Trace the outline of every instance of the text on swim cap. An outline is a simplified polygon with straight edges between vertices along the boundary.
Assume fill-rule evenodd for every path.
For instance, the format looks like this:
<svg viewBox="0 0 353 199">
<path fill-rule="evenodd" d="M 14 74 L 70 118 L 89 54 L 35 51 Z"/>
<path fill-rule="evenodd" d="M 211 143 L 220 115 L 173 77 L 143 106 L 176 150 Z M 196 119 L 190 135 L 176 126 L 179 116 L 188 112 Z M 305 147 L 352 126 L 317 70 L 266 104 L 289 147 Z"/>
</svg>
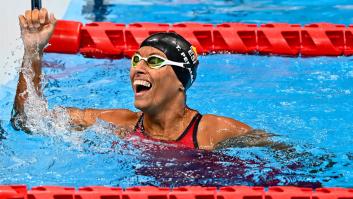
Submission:
<svg viewBox="0 0 353 199">
<path fill-rule="evenodd" d="M 179 54 L 183 57 L 184 63 L 189 64 L 190 64 L 190 63 L 186 55 L 182 50 L 182 48 L 178 45 L 177 44 L 176 49 L 179 51 L 177 52 L 182 52 Z"/>
<path fill-rule="evenodd" d="M 189 51 L 188 52 L 188 53 L 190 56 L 193 63 L 194 64 L 196 64 L 197 60 L 197 58 L 193 49 L 193 46 L 191 46 Z"/>
</svg>

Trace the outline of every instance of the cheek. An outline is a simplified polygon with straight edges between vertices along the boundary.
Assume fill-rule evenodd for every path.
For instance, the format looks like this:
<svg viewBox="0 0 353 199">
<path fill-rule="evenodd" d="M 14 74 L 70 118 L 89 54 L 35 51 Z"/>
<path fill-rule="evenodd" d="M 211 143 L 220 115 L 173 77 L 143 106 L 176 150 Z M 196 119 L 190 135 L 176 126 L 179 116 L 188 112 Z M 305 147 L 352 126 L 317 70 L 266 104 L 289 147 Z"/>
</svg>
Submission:
<svg viewBox="0 0 353 199">
<path fill-rule="evenodd" d="M 157 85 L 158 85 L 158 89 L 164 93 L 174 93 L 172 92 L 178 90 L 178 78 L 177 80 L 175 73 L 174 75 L 174 71 L 167 70 L 163 70 L 162 72 L 161 70 L 155 80 Z"/>
<path fill-rule="evenodd" d="M 135 72 L 134 68 L 130 67 L 130 79 L 131 81 L 133 77 Z"/>
<path fill-rule="evenodd" d="M 153 81 L 153 87 L 155 88 L 154 93 L 156 90 L 159 91 L 163 88 L 163 73 L 159 70 L 154 70 L 156 71 L 152 71 L 151 70 L 150 75 Z"/>
</svg>

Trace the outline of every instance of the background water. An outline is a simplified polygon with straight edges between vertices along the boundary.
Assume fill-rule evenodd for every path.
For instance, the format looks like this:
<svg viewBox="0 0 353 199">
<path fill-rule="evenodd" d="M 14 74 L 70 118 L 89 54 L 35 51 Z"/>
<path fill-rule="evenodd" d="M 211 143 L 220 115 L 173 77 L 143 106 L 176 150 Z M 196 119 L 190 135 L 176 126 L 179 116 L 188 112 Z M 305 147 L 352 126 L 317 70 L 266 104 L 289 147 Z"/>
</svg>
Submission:
<svg viewBox="0 0 353 199">
<path fill-rule="evenodd" d="M 126 1 L 120 0 L 92 0 L 82 1 L 81 0 L 72 2 L 73 6 L 68 11 L 66 18 L 85 22 L 92 21 L 111 21 L 119 23 L 148 22 L 162 22 L 173 23 L 187 21 L 210 23 L 237 22 L 252 23 L 284 22 L 289 23 L 297 23 L 302 24 L 320 22 L 340 23 L 348 25 L 353 23 L 353 15 L 352 17 L 353 3 L 349 0 L 314 0 L 310 1 L 304 0 L 152 0 L 148 1 L 140 0 L 130 0 Z"/>
<path fill-rule="evenodd" d="M 30 186 L 49 184 L 74 186 L 97 185 L 127 186 L 142 185 L 160 185 L 167 186 L 190 185 L 213 185 L 220 186 L 237 184 L 266 186 L 271 185 L 329 186 L 352 187 L 353 145 L 352 124 L 353 114 L 353 74 L 352 57 L 340 57 L 296 58 L 225 54 L 219 55 L 201 56 L 197 80 L 189 90 L 187 102 L 189 106 L 198 110 L 202 113 L 211 113 L 235 118 L 257 128 L 276 134 L 273 140 L 286 143 L 292 147 L 286 150 L 276 150 L 269 147 L 235 148 L 214 152 L 209 152 L 168 149 L 160 150 L 147 144 L 138 147 L 111 134 L 112 128 L 108 124 L 102 123 L 83 132 L 65 132 L 63 137 L 59 132 L 41 132 L 31 135 L 13 129 L 9 122 L 9 114 L 13 101 L 9 94 L 15 92 L 10 86 L 1 86 L 0 93 L 1 126 L 0 131 L 0 184 L 26 184 Z M 235 21 L 257 23 L 275 22 L 308 23 L 322 21 L 347 24 L 352 23 L 353 16 L 349 14 L 353 8 L 353 4 L 348 1 L 204 1 L 147 1 L 108 1 L 100 2 L 76 0 L 72 2 L 65 18 L 86 22 L 95 21 L 111 21 L 125 23 L 144 21 L 166 22 L 171 23 L 185 21 L 217 23 Z M 45 54 L 44 61 L 48 67 L 44 68 L 46 76 L 45 94 L 51 108 L 57 106 L 87 108 L 113 108 L 120 107 L 135 110 L 133 106 L 133 95 L 129 80 L 129 60 L 88 59 L 78 55 Z"/>
</svg>

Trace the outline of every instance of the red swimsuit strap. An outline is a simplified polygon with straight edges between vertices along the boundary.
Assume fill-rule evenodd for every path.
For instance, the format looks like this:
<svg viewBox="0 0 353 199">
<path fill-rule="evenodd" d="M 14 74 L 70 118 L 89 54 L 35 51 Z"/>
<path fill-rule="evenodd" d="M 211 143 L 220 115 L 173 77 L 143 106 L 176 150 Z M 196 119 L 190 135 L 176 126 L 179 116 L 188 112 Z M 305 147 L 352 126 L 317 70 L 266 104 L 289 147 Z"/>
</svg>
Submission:
<svg viewBox="0 0 353 199">
<path fill-rule="evenodd" d="M 194 148 L 197 149 L 198 147 L 197 136 L 197 132 L 199 123 L 201 120 L 202 116 L 201 114 L 197 112 L 197 113 L 193 118 L 187 127 L 181 135 L 174 141 L 162 141 L 157 139 L 151 138 L 147 135 L 144 129 L 143 122 L 143 112 L 139 119 L 135 127 L 133 133 L 134 131 L 133 135 L 140 137 L 144 139 L 154 140 L 155 141 L 168 143 L 182 147 L 190 148 Z"/>
</svg>

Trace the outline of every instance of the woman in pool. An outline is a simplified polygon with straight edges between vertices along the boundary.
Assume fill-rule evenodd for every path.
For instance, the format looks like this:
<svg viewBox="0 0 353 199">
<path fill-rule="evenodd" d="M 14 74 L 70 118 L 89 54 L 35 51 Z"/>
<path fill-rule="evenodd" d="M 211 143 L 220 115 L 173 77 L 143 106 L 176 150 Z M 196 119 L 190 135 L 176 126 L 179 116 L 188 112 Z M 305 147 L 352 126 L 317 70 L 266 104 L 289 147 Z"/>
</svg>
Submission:
<svg viewBox="0 0 353 199">
<path fill-rule="evenodd" d="M 196 50 L 183 38 L 179 35 L 174 33 L 158 33 L 145 39 L 138 50 L 132 58 L 130 73 L 131 82 L 134 93 L 134 106 L 142 112 L 135 112 L 124 109 L 111 109 L 107 110 L 67 108 L 72 124 L 79 127 L 87 127 L 94 124 L 96 120 L 100 119 L 131 130 L 131 134 L 148 139 L 171 143 L 183 147 L 211 150 L 219 143 L 229 138 L 243 136 L 253 131 L 248 125 L 230 118 L 208 114 L 202 115 L 197 111 L 190 108 L 186 105 L 186 92 L 195 80 L 198 63 Z M 26 130 L 26 116 L 24 105 L 28 96 L 26 80 L 22 72 L 26 67 L 31 66 L 34 73 L 32 81 L 38 94 L 42 94 L 41 81 L 41 62 L 44 48 L 52 34 L 55 26 L 56 20 L 53 15 L 48 16 L 48 12 L 44 8 L 40 10 L 27 11 L 19 17 L 21 32 L 25 50 L 24 59 L 19 79 L 14 107 L 14 121 Z"/>
</svg>

